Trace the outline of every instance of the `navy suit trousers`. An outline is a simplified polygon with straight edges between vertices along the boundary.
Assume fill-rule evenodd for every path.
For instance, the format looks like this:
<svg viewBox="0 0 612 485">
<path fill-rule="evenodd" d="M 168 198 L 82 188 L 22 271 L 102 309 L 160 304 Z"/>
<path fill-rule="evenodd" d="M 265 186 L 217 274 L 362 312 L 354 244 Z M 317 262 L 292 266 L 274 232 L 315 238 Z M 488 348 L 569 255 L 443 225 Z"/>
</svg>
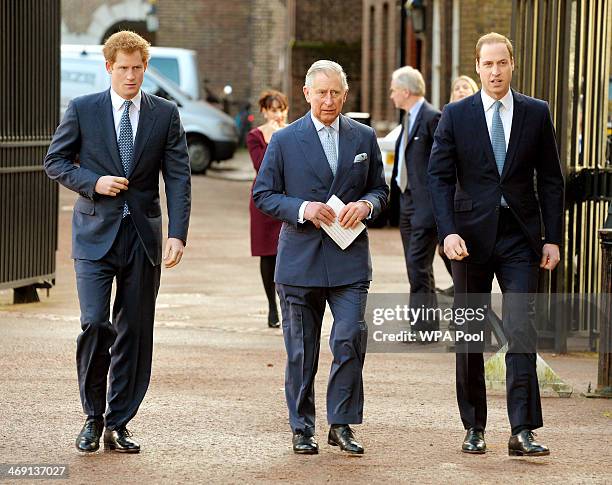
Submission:
<svg viewBox="0 0 612 485">
<path fill-rule="evenodd" d="M 80 301 L 82 331 L 77 340 L 77 368 L 81 400 L 84 412 L 90 416 L 100 416 L 105 413 L 106 427 L 111 430 L 127 424 L 136 413 L 144 397 L 150 381 L 153 343 L 153 327 L 156 299 L 160 283 L 161 267 L 150 262 L 130 216 L 123 219 L 114 243 L 106 255 L 99 260 L 76 259 L 75 264 L 78 296 Z M 116 279 L 116 292 L 112 312 L 112 324 L 109 318 L 112 283 Z"/>
<path fill-rule="evenodd" d="M 277 284 L 282 310 L 282 326 L 287 355 L 285 390 L 292 432 L 300 432 L 312 437 L 315 427 L 315 402 L 314 381 L 318 366 L 322 322 L 326 303 L 328 303 L 334 319 L 329 343 L 333 356 L 327 390 L 327 417 L 329 424 L 358 424 L 362 422 L 364 396 L 362 375 L 367 343 L 367 325 L 365 321 L 365 311 L 369 281 L 337 287 L 303 287 Z"/>
<path fill-rule="evenodd" d="M 508 351 L 506 355 L 506 374 L 507 410 L 513 434 L 525 429 L 535 429 L 542 426 L 542 413 L 536 367 L 536 354 L 537 332 L 535 325 L 535 299 L 527 296 L 537 291 L 539 268 L 539 259 L 510 209 L 501 208 L 495 247 L 490 260 L 483 264 L 475 264 L 468 261 L 452 261 L 452 271 L 456 298 L 469 298 L 469 294 L 481 294 L 470 302 L 473 303 L 491 292 L 493 276 L 497 278 L 504 297 L 502 318 L 504 333 L 508 341 Z M 485 429 L 487 416 L 486 391 L 482 343 L 458 345 L 456 357 L 456 381 L 457 397 L 461 418 L 465 428 Z"/>
</svg>

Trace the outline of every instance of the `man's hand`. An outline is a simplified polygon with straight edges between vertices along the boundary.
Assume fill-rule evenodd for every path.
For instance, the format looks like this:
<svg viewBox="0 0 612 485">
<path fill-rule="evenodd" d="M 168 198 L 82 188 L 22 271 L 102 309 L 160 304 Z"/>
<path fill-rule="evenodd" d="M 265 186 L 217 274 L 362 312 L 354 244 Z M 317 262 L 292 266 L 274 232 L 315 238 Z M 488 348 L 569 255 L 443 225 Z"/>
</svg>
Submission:
<svg viewBox="0 0 612 485">
<path fill-rule="evenodd" d="M 359 201 L 355 202 L 351 202 L 345 205 L 338 216 L 339 223 L 344 228 L 355 228 L 359 222 L 368 217 L 370 210 L 369 205 L 363 201 Z"/>
<path fill-rule="evenodd" d="M 556 267 L 560 260 L 560 253 L 559 246 L 555 244 L 544 244 L 542 251 L 542 257 L 540 267 L 552 271 Z"/>
<path fill-rule="evenodd" d="M 458 234 L 449 234 L 444 240 L 444 251 L 446 255 L 450 260 L 454 260 L 459 261 L 470 255 L 469 254 L 466 247 L 465 242 Z"/>
<path fill-rule="evenodd" d="M 180 261 L 182 257 L 184 250 L 184 244 L 182 240 L 175 238 L 168 238 L 165 249 L 164 254 L 164 262 L 166 268 L 171 268 L 177 265 Z"/>
<path fill-rule="evenodd" d="M 95 192 L 101 195 L 105 195 L 115 197 L 122 190 L 127 190 L 129 182 L 126 178 L 107 175 L 108 176 L 101 176 L 97 181 L 95 187 Z"/>
<path fill-rule="evenodd" d="M 335 213 L 331 207 L 321 202 L 308 202 L 304 211 L 304 219 L 312 222 L 318 230 L 323 223 L 329 226 L 334 222 L 336 217 Z"/>
</svg>

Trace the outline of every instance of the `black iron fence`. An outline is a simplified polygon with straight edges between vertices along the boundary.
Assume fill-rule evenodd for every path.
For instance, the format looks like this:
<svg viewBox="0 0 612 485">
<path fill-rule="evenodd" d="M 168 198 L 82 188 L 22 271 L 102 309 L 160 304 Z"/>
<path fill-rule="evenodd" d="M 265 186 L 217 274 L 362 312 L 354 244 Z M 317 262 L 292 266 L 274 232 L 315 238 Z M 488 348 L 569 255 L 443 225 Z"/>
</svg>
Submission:
<svg viewBox="0 0 612 485">
<path fill-rule="evenodd" d="M 48 179 L 42 169 L 42 162 L 59 118 L 60 70 L 59 58 L 60 48 L 60 0 L 0 0 L 0 133 L 0 288 L 25 288 L 52 282 L 55 274 L 55 255 L 57 247 L 58 195 L 57 185 Z"/>
<path fill-rule="evenodd" d="M 608 81 L 610 73 L 610 54 L 612 47 L 612 0 L 513 0 L 512 37 L 514 41 L 516 60 L 515 83 L 518 90 L 549 102 L 556 129 L 560 154 L 567 181 L 564 244 L 561 257 L 562 263 L 552 278 L 544 277 L 540 291 L 563 292 L 579 295 L 601 292 L 601 250 L 598 239 L 598 229 L 603 228 L 612 194 L 612 170 L 606 159 L 606 135 L 608 108 Z M 597 319 L 591 314 L 588 306 L 582 308 L 577 297 L 576 307 L 570 312 L 558 315 L 552 307 L 541 310 L 549 312 L 548 327 L 539 330 L 542 336 L 558 352 L 566 351 L 571 339 L 574 346 L 595 350 L 598 333 Z"/>
</svg>

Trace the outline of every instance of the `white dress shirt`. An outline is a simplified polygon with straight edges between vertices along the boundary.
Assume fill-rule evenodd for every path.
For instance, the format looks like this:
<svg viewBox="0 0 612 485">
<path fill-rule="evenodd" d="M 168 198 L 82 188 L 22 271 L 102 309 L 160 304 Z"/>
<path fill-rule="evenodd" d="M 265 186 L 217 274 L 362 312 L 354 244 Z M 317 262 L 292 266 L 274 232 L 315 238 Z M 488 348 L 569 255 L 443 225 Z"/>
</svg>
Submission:
<svg viewBox="0 0 612 485">
<path fill-rule="evenodd" d="M 326 125 L 316 118 L 311 110 L 310 115 L 318 135 L 321 142 L 321 146 L 323 146 L 324 137 L 326 137 L 327 133 L 325 129 Z M 339 158 L 339 115 L 329 126 L 333 128 L 332 133 L 337 153 Z M 299 208 L 298 219 L 298 223 L 302 224 L 305 222 L 304 218 L 304 214 L 306 207 L 310 201 L 304 201 Z M 370 209 L 368 219 L 371 217 L 373 206 L 370 201 L 360 200 L 361 202 L 365 202 Z M 340 164 L 340 160 L 338 157 L 338 165 Z"/>
<path fill-rule="evenodd" d="M 504 97 L 500 99 L 502 104 L 499 111 L 503 127 L 506 144 L 506 150 L 507 152 L 511 132 L 513 113 L 513 98 L 511 90 L 509 90 Z M 490 139 L 491 140 L 492 121 L 494 110 L 495 99 L 491 97 L 483 90 L 481 90 L 481 95 L 486 121 Z"/>
<path fill-rule="evenodd" d="M 113 117 L 117 140 L 119 139 L 119 127 L 124 108 L 123 103 L 127 101 L 114 91 L 111 86 L 110 91 L 111 101 L 113 109 Z M 142 97 L 140 89 L 135 97 L 131 99 L 132 103 L 130 107 L 129 115 L 132 128 L 133 139 L 135 141 L 138 124 L 141 101 Z"/>
<path fill-rule="evenodd" d="M 422 106 L 423 106 L 425 100 L 422 96 L 412 107 L 409 111 L 410 115 L 410 120 L 408 129 L 408 133 L 403 133 L 402 137 L 408 137 L 412 131 L 418 115 Z M 398 187 L 401 185 L 400 180 L 402 172 L 406 169 L 404 157 L 405 157 L 405 151 L 399 150 L 398 157 L 398 171 L 395 179 Z M 400 138 L 400 148 L 403 141 Z"/>
</svg>

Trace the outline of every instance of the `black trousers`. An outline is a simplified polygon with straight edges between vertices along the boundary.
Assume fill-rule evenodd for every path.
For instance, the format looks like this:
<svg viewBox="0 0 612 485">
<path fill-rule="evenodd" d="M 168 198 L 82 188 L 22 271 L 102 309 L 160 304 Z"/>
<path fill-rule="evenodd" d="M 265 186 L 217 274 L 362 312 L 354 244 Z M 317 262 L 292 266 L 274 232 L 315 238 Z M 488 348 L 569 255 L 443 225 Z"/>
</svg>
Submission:
<svg viewBox="0 0 612 485">
<path fill-rule="evenodd" d="M 153 329 L 155 304 L 160 282 L 161 268 L 150 263 L 130 216 L 123 219 L 115 241 L 108 253 L 100 260 L 75 260 L 77 288 L 81 312 L 81 324 L 82 332 L 77 339 L 77 350 L 76 357 L 80 395 L 84 412 L 89 416 L 105 416 L 106 427 L 111 430 L 127 424 L 136 413 L 144 397 L 150 381 L 153 343 Z M 112 312 L 112 324 L 109 320 L 111 292 L 114 279 L 116 283 L 116 292 Z"/>
<path fill-rule="evenodd" d="M 539 257 L 533 250 L 510 209 L 501 208 L 495 248 L 489 261 L 484 264 L 476 264 L 460 261 L 452 261 L 452 271 L 455 290 L 455 304 L 468 302 L 468 306 L 484 303 L 491 291 L 493 276 L 497 278 L 504 297 L 502 318 L 504 333 L 508 341 L 508 351 L 506 355 L 506 376 L 507 408 L 513 435 L 524 429 L 535 429 L 542 426 L 542 413 L 536 367 L 536 351 L 537 333 L 535 325 L 535 293 L 537 289 L 539 266 Z M 457 397 L 461 418 L 465 429 L 473 428 L 485 430 L 487 415 L 486 392 L 482 343 L 457 345 L 456 364 L 456 383 Z M 470 298 L 470 294 L 480 294 L 480 297 Z"/>
<path fill-rule="evenodd" d="M 411 305 L 417 307 L 424 306 L 433 308 L 437 306 L 433 268 L 433 262 L 437 246 L 437 231 L 435 227 L 426 228 L 422 227 L 415 227 L 412 222 L 416 203 L 429 203 L 429 201 L 414 201 L 409 189 L 400 195 L 400 208 L 399 227 L 403 245 L 408 278 L 410 285 Z M 440 323 L 436 321 L 421 321 L 415 323 L 413 331 L 438 329 Z"/>
</svg>

